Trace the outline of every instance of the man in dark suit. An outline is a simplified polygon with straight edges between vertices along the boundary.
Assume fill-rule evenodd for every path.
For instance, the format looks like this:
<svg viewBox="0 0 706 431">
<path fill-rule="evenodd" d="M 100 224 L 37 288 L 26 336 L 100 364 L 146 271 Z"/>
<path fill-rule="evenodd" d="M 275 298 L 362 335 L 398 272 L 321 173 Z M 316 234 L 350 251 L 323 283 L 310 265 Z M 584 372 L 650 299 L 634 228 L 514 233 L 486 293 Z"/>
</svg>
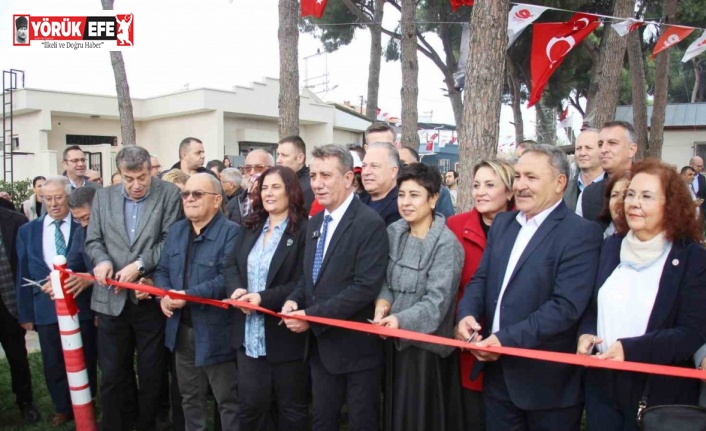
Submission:
<svg viewBox="0 0 706 431">
<path fill-rule="evenodd" d="M 353 192 L 353 159 L 348 150 L 339 146 L 327 145 L 313 149 L 310 169 L 312 188 L 317 199 L 326 208 L 308 222 L 304 262 L 304 276 L 297 289 L 285 304 L 282 311 L 293 316 L 307 315 L 363 322 L 373 318 L 375 301 L 385 278 L 389 246 L 384 222 L 377 213 L 356 199 Z M 357 430 L 377 430 L 382 366 L 384 360 L 381 339 L 360 333 L 331 327 L 310 324 L 296 319 L 284 319 L 288 328 L 297 334 L 311 329 L 311 366 L 313 402 L 313 431 L 338 431 L 340 413 L 343 403 L 347 403 L 351 428 Z"/>
<path fill-rule="evenodd" d="M 108 286 L 107 278 L 114 278 L 118 281 L 133 282 L 154 272 L 160 257 L 167 230 L 182 214 L 180 191 L 176 186 L 151 176 L 150 154 L 143 148 L 136 146 L 126 146 L 116 154 L 116 163 L 124 183 L 99 190 L 94 199 L 86 239 L 86 251 L 95 265 L 94 274 L 98 283 L 94 288 L 91 306 L 98 314 L 99 349 L 99 364 L 102 374 L 101 396 L 103 408 L 102 431 L 121 430 L 130 419 L 121 414 L 124 400 L 131 396 L 128 389 L 133 373 L 134 354 L 136 350 L 139 388 L 139 415 L 137 422 L 137 429 L 154 429 L 161 391 L 165 377 L 164 319 L 157 301 L 140 299 L 134 292 Z"/>
<path fill-rule="evenodd" d="M 564 153 L 551 145 L 528 146 L 515 167 L 517 176 L 513 187 L 519 211 L 498 214 L 490 230 L 486 249 L 479 267 L 459 304 L 457 338 L 470 341 L 474 330 L 482 330 L 478 346 L 502 346 L 570 353 L 575 352 L 578 323 L 592 296 L 602 234 L 597 224 L 581 219 L 563 204 L 562 195 L 569 173 L 568 161 Z M 483 391 L 488 430 L 579 430 L 583 398 L 580 367 L 500 355 L 490 352 L 473 352 L 479 360 L 469 378 L 475 378 L 484 365 L 485 370 Z"/>
<path fill-rule="evenodd" d="M 593 182 L 602 180 L 605 175 L 600 163 L 600 149 L 598 145 L 599 137 L 599 130 L 595 129 L 586 129 L 581 132 L 576 139 L 575 150 L 575 162 L 578 169 L 574 178 L 570 179 L 564 192 L 564 201 L 568 208 L 573 211 L 577 211 L 577 204 L 584 189 Z"/>
<path fill-rule="evenodd" d="M 693 156 L 689 162 L 689 166 L 693 168 L 695 172 L 695 177 L 691 185 L 693 191 L 698 199 L 702 199 L 701 208 L 700 215 L 706 214 L 706 178 L 703 173 L 704 162 L 702 158 L 698 156 Z"/>
<path fill-rule="evenodd" d="M 30 368 L 28 362 L 25 341 L 25 330 L 19 324 L 17 320 L 16 287 L 16 276 L 18 272 L 18 260 L 16 242 L 19 228 L 27 223 L 27 219 L 19 213 L 0 208 L 0 343 L 6 355 L 9 364 L 13 391 L 24 420 L 29 423 L 35 423 L 39 421 L 40 415 L 34 403 L 33 398 Z"/>
<path fill-rule="evenodd" d="M 605 201 L 604 192 L 607 181 L 610 176 L 629 171 L 632 165 L 632 160 L 637 150 L 635 132 L 631 123 L 622 121 L 612 121 L 604 124 L 600 132 L 598 144 L 600 148 L 600 156 L 601 166 L 606 174 L 605 179 L 593 183 L 586 187 L 582 193 L 581 210 L 576 213 L 589 220 L 596 221 L 602 210 Z M 602 229 L 608 228 L 608 223 L 601 223 Z"/>
<path fill-rule="evenodd" d="M 309 173 L 309 169 L 306 165 L 306 144 L 300 136 L 293 135 L 284 138 L 279 141 L 277 149 L 277 158 L 276 162 L 278 165 L 287 166 L 295 172 L 299 181 L 302 191 L 304 199 L 304 206 L 308 214 L 314 199 L 314 194 L 311 188 Z"/>
<path fill-rule="evenodd" d="M 77 233 L 81 228 L 78 222 L 73 221 L 68 205 L 68 198 L 71 186 L 67 177 L 48 177 L 43 187 L 44 198 L 47 214 L 19 228 L 17 242 L 18 264 L 17 287 L 18 320 L 25 330 L 36 330 L 39 336 L 45 379 L 56 412 L 51 421 L 51 426 L 60 426 L 73 417 L 73 412 L 55 305 L 50 296 L 41 292 L 51 292 L 51 283 L 48 278 L 53 266 L 53 261 L 56 256 L 65 256 L 69 262 L 77 262 L 70 251 Z M 79 288 L 71 288 L 66 290 L 74 295 L 79 311 L 79 317 L 84 354 L 90 381 L 94 389 L 96 384 L 96 331 L 92 312 L 90 308 L 91 292 L 82 293 L 88 286 L 83 282 Z M 42 288 L 27 283 L 25 279 L 38 283 Z"/>
<path fill-rule="evenodd" d="M 363 161 L 361 177 L 363 185 L 367 193 L 361 201 L 376 211 L 383 219 L 388 226 L 401 218 L 397 203 L 398 190 L 396 183 L 396 178 L 400 168 L 400 158 L 397 148 L 390 142 L 370 142 Z"/>
</svg>

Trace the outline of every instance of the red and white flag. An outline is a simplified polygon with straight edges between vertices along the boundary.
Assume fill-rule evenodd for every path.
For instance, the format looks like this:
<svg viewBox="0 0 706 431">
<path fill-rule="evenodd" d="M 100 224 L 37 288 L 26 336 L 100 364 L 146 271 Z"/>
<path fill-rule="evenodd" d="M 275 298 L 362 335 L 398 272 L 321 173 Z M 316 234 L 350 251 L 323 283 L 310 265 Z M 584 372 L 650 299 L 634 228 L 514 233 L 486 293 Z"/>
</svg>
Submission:
<svg viewBox="0 0 706 431">
<path fill-rule="evenodd" d="M 685 27 L 670 25 L 660 37 L 657 42 L 652 52 L 651 59 L 654 59 L 658 53 L 675 45 L 692 33 L 696 29 L 689 27 Z"/>
<path fill-rule="evenodd" d="M 624 21 L 612 24 L 612 28 L 622 37 L 637 29 L 641 26 L 645 24 L 644 21 L 638 20 L 631 18 L 629 18 Z"/>
<path fill-rule="evenodd" d="M 509 13 L 508 20 L 508 42 L 507 49 L 511 46 L 524 30 L 528 26 L 538 18 L 548 8 L 539 6 L 521 4 L 523 5 L 515 5 Z"/>
<path fill-rule="evenodd" d="M 550 77 L 563 61 L 566 55 L 596 28 L 599 24 L 598 16 L 578 13 L 567 22 L 563 23 L 543 23 L 535 24 L 533 28 L 533 35 L 531 59 L 531 76 L 532 86 L 528 106 L 532 106 L 540 100 L 542 93 Z"/>
<path fill-rule="evenodd" d="M 321 18 L 323 14 L 328 0 L 301 0 L 301 16 L 304 17 L 308 16 L 312 16 L 316 18 Z"/>
<path fill-rule="evenodd" d="M 455 12 L 459 7 L 466 6 L 473 6 L 474 2 L 474 0 L 450 0 L 452 10 Z"/>
<path fill-rule="evenodd" d="M 683 58 L 682 57 L 682 62 L 686 62 L 695 57 L 706 51 L 706 31 L 704 31 L 701 36 L 692 43 L 687 49 Z"/>
<path fill-rule="evenodd" d="M 429 152 L 433 151 L 433 148 L 434 142 L 436 139 L 438 135 L 438 133 L 435 133 L 429 137 L 426 144 L 425 151 Z"/>
</svg>

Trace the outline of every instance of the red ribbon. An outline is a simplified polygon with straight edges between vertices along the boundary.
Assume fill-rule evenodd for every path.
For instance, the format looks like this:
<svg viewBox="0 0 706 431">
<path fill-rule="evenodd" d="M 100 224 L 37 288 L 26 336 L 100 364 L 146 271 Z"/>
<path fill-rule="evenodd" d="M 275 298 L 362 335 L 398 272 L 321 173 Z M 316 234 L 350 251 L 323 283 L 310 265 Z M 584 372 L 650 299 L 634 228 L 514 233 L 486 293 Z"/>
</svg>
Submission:
<svg viewBox="0 0 706 431">
<path fill-rule="evenodd" d="M 449 346 L 467 350 L 473 350 L 491 352 L 499 354 L 587 367 L 654 374 L 676 377 L 700 379 L 706 379 L 706 371 L 689 368 L 635 362 L 603 360 L 592 356 L 509 347 L 484 347 L 458 340 L 400 329 L 393 329 L 373 324 L 312 316 L 290 316 L 282 314 L 245 302 L 228 299 L 222 301 L 197 297 L 142 284 L 120 282 L 108 279 L 108 283 L 115 286 L 136 291 L 144 292 L 156 296 L 167 296 L 171 298 L 185 300 L 189 302 L 204 304 L 222 308 L 235 307 L 248 309 L 279 318 L 289 319 L 293 318 L 313 323 L 337 327 L 385 337 L 391 337 L 420 342 Z M 84 274 L 74 274 L 80 277 L 96 280 L 95 278 Z"/>
</svg>

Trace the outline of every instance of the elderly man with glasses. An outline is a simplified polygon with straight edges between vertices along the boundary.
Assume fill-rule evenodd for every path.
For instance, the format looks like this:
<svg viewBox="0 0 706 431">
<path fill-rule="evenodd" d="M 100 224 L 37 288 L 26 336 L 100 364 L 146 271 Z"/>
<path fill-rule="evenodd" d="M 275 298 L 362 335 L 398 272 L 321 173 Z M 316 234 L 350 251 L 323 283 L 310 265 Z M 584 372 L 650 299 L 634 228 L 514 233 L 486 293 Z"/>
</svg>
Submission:
<svg viewBox="0 0 706 431">
<path fill-rule="evenodd" d="M 236 382 L 235 350 L 230 343 L 230 328 L 232 316 L 230 310 L 188 304 L 181 300 L 171 298 L 168 291 L 160 302 L 162 312 L 167 318 L 165 337 L 166 346 L 175 353 L 175 363 L 187 431 L 206 429 L 208 390 L 210 386 L 217 403 L 223 430 L 238 430 L 238 408 Z M 220 182 L 208 173 L 197 173 L 188 180 L 181 194 L 185 219 L 174 223 L 168 231 L 165 244 L 154 278 L 155 284 L 166 290 L 217 300 L 227 297 L 223 271 L 227 256 L 231 253 L 239 228 L 221 213 L 222 193 Z"/>
<path fill-rule="evenodd" d="M 266 151 L 261 149 L 256 149 L 249 152 L 245 160 L 245 165 L 241 168 L 243 173 L 243 188 L 247 191 L 236 198 L 236 203 L 229 206 L 232 210 L 229 214 L 229 219 L 240 226 L 245 218 L 252 211 L 252 201 L 250 194 L 256 181 L 262 173 L 268 168 L 274 166 L 274 157 Z"/>
</svg>

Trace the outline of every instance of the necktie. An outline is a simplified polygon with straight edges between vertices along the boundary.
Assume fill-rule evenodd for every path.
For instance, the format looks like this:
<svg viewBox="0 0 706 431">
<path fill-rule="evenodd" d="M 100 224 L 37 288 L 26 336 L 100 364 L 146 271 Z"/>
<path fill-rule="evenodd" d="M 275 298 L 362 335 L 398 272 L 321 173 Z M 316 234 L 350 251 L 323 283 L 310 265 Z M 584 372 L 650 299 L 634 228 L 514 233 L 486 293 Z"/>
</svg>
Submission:
<svg viewBox="0 0 706 431">
<path fill-rule="evenodd" d="M 65 240 L 60 228 L 64 221 L 62 220 L 56 220 L 52 223 L 55 225 L 55 243 L 56 251 L 57 255 L 66 256 L 67 248 Z"/>
<path fill-rule="evenodd" d="M 315 252 L 313 270 L 313 282 L 316 283 L 323 260 L 324 254 L 324 250 L 327 233 L 328 224 L 333 218 L 329 215 L 325 215 L 322 229 L 322 233 L 317 244 L 317 247 Z"/>
</svg>

